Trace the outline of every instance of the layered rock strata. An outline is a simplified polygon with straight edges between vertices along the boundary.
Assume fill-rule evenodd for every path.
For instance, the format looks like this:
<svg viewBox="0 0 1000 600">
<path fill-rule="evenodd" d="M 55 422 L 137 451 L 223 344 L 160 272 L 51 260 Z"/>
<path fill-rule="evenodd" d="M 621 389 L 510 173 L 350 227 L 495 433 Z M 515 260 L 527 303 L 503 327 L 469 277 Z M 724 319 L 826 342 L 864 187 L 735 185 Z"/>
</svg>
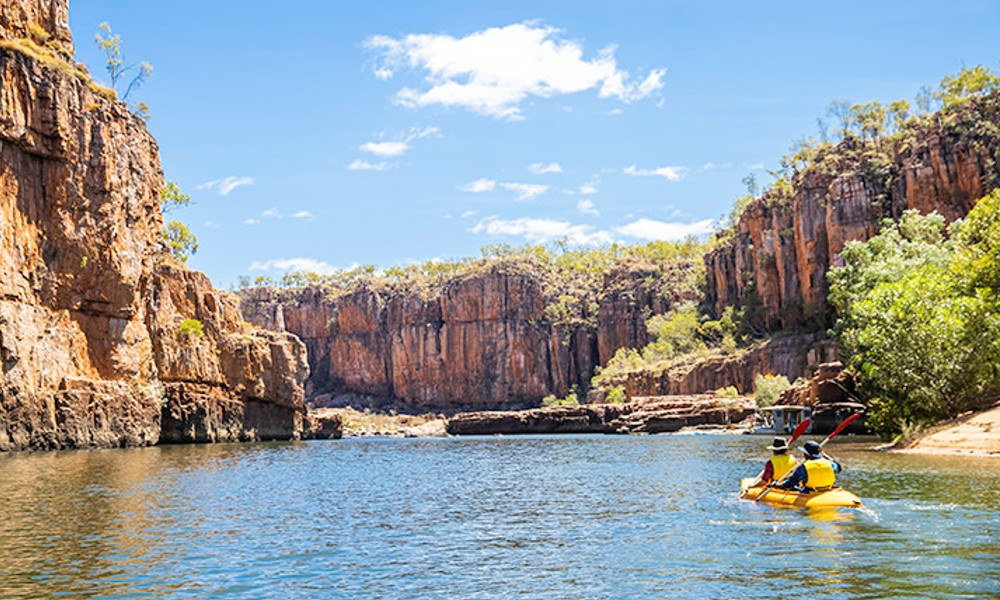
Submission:
<svg viewBox="0 0 1000 600">
<path fill-rule="evenodd" d="M 73 48 L 66 21 L 67 1 L 15 0 L 0 7 L 0 407 L 0 450 L 146 445 L 164 441 L 210 441 L 293 437 L 300 433 L 304 402 L 303 383 L 308 374 L 304 345 L 292 335 L 256 330 L 243 322 L 234 296 L 213 289 L 206 277 L 175 264 L 160 242 L 162 223 L 158 197 L 163 186 L 157 146 L 143 122 L 64 59 Z M 181 333 L 183 320 L 199 321 L 202 333 Z M 35 42 L 50 37 L 44 49 Z"/>
<path fill-rule="evenodd" d="M 865 146 L 855 138 L 847 139 L 823 160 L 806 168 L 793 179 L 790 190 L 775 190 L 750 203 L 740 218 L 732 238 L 705 256 L 707 272 L 707 304 L 718 313 L 731 305 L 760 306 L 762 325 L 768 332 L 796 326 L 820 329 L 829 317 L 827 271 L 839 262 L 839 254 L 849 240 L 865 240 L 877 233 L 881 218 L 898 218 L 907 208 L 926 213 L 936 211 L 951 220 L 965 216 L 977 200 L 1000 185 L 1000 92 L 940 112 L 914 125 L 907 135 Z"/>
<path fill-rule="evenodd" d="M 634 398 L 631 402 L 616 404 L 594 404 L 534 409 L 523 411 L 488 411 L 457 414 L 448 420 L 445 430 L 452 435 L 541 434 L 580 433 L 626 434 L 675 432 L 683 428 L 707 425 L 729 426 L 742 421 L 753 414 L 753 400 L 748 398 L 729 400 L 707 395 L 667 396 Z"/>
<path fill-rule="evenodd" d="M 685 297 L 651 292 L 643 283 L 653 275 L 642 272 L 615 272 L 608 275 L 597 308 L 596 327 L 582 319 L 569 324 L 555 324 L 546 313 L 545 282 L 538 273 L 515 269 L 501 261 L 476 273 L 455 277 L 420 293 L 400 292 L 365 283 L 346 293 L 315 286 L 292 290 L 253 288 L 242 291 L 243 311 L 254 324 L 277 331 L 289 331 L 301 337 L 309 348 L 311 398 L 318 404 L 347 404 L 416 411 L 535 407 L 547 394 L 566 396 L 574 386 L 586 389 L 595 367 L 624 345 L 640 347 L 650 340 L 644 323 L 650 314 L 664 312 Z"/>
</svg>

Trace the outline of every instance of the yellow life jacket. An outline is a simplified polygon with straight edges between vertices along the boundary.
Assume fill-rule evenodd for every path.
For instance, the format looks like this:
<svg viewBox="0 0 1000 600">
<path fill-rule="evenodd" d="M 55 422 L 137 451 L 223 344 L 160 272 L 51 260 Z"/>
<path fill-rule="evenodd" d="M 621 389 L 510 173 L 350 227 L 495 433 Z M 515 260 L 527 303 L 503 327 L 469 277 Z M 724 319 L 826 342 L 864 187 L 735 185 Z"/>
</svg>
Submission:
<svg viewBox="0 0 1000 600">
<path fill-rule="evenodd" d="M 804 485 L 809 488 L 816 489 L 831 488 L 835 483 L 836 478 L 833 467 L 829 460 L 820 458 L 821 459 L 809 459 L 804 462 L 807 475 Z"/>
<path fill-rule="evenodd" d="M 799 464 L 792 455 L 786 453 L 772 456 L 769 461 L 772 466 L 773 474 L 772 476 L 774 481 L 780 481 L 787 474 Z"/>
</svg>

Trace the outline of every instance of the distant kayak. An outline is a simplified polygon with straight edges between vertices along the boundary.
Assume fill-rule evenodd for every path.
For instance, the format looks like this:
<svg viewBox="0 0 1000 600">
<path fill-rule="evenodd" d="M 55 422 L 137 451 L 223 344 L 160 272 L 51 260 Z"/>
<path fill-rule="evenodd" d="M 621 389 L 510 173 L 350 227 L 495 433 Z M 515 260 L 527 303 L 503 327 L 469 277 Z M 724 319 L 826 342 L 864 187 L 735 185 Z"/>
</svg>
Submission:
<svg viewBox="0 0 1000 600">
<path fill-rule="evenodd" d="M 862 503 L 859 497 L 844 489 L 838 487 L 830 490 L 821 492 L 803 493 L 797 491 L 772 488 L 761 501 L 770 504 L 794 507 L 811 508 L 860 507 Z M 762 485 L 750 487 L 754 482 L 756 478 L 742 478 L 741 483 L 741 491 L 745 500 L 756 500 L 766 487 Z"/>
</svg>

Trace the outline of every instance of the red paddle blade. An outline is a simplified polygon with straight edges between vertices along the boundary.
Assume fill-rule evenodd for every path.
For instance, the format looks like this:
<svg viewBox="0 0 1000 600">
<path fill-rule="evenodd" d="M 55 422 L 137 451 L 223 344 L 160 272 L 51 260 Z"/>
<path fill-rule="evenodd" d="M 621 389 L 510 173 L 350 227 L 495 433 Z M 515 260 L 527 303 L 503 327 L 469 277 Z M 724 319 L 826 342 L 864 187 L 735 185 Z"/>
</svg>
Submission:
<svg viewBox="0 0 1000 600">
<path fill-rule="evenodd" d="M 858 412 L 854 414 L 847 418 L 830 434 L 827 437 L 823 442 L 821 446 L 838 434 L 852 423 L 858 419 L 862 417 L 863 413 Z"/>
<path fill-rule="evenodd" d="M 799 438 L 808 428 L 811 420 L 812 419 L 806 417 L 795 429 L 792 435 L 787 442 L 789 445 Z"/>
</svg>

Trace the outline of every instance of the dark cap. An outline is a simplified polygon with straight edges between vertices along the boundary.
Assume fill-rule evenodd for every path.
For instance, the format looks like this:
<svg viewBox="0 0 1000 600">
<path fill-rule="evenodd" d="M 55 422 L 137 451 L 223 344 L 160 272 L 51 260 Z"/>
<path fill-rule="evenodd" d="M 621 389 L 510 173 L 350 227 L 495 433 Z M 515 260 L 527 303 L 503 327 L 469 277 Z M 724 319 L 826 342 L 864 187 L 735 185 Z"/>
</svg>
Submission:
<svg viewBox="0 0 1000 600">
<path fill-rule="evenodd" d="M 773 451 L 777 451 L 788 450 L 788 446 L 786 440 L 780 437 L 776 437 L 768 448 Z"/>
<path fill-rule="evenodd" d="M 802 450 L 807 456 L 816 457 L 822 456 L 822 449 L 819 443 L 814 441 L 808 441 L 803 445 Z"/>
</svg>

